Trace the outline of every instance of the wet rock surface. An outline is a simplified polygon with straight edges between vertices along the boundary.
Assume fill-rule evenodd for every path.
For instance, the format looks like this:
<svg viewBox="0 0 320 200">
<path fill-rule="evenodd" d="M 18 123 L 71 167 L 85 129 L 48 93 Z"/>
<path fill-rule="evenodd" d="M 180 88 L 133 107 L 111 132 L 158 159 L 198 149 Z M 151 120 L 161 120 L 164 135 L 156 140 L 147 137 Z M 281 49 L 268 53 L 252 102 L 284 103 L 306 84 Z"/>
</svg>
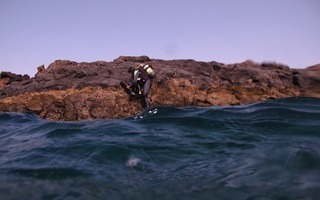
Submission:
<svg viewBox="0 0 320 200">
<path fill-rule="evenodd" d="M 22 112 L 31 111 L 46 119 L 53 120 L 83 120 L 101 118 L 123 118 L 138 114 L 142 109 L 139 100 L 130 99 L 120 86 L 120 81 L 128 82 L 130 75 L 127 71 L 130 66 L 136 67 L 141 63 L 152 65 L 156 73 L 156 78 L 153 79 L 152 88 L 150 94 L 152 106 L 162 105 L 173 106 L 204 106 L 227 105 L 237 105 L 272 99 L 303 95 L 306 96 L 319 97 L 320 65 L 304 69 L 292 69 L 284 65 L 273 63 L 257 63 L 250 61 L 228 65 L 216 62 L 200 62 L 192 60 L 167 60 L 151 59 L 146 56 L 135 57 L 121 56 L 111 62 L 99 61 L 89 63 L 85 62 L 79 63 L 66 60 L 57 60 L 46 68 L 42 66 L 38 67 L 38 73 L 32 78 L 18 79 L 9 79 L 4 76 L 0 77 L 0 98 L 0 111 L 7 111 Z"/>
</svg>

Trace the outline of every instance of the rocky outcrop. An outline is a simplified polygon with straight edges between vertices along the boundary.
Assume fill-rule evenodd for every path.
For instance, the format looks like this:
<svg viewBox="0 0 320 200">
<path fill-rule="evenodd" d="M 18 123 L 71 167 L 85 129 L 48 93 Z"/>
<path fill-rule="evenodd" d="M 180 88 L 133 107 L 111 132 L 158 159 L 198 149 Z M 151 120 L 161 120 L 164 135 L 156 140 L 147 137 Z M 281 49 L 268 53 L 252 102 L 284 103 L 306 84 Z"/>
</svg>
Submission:
<svg viewBox="0 0 320 200">
<path fill-rule="evenodd" d="M 301 81 L 300 81 L 302 85 L 301 94 L 301 96 L 314 97 L 320 98 L 320 64 L 319 64 L 307 68 L 303 70 L 300 70 L 301 74 Z"/>
<path fill-rule="evenodd" d="M 20 75 L 9 72 L 4 72 L 4 71 L 0 73 L 0 96 L 6 95 L 6 93 L 1 90 L 3 88 L 8 85 L 9 85 L 14 82 L 20 82 L 29 80 L 31 78 L 27 75 Z"/>
<path fill-rule="evenodd" d="M 4 71 L 0 73 L 0 88 L 4 88 L 3 87 L 10 84 L 14 82 L 20 82 L 29 80 L 31 78 L 27 75 L 20 75 L 9 72 L 6 72 Z"/>
<path fill-rule="evenodd" d="M 278 98 L 303 95 L 320 94 L 315 86 L 320 75 L 313 71 L 320 71 L 318 66 L 304 70 L 291 69 L 287 66 L 274 63 L 256 63 L 252 61 L 227 65 L 216 62 L 199 62 L 192 60 L 165 60 L 151 59 L 146 56 L 135 57 L 121 56 L 111 62 L 100 61 L 89 63 L 80 63 L 64 60 L 58 60 L 49 65 L 47 69 L 43 66 L 38 67 L 38 72 L 33 78 L 19 82 L 13 82 L 2 87 L 2 93 L 0 97 L 0 111 L 9 111 L 22 112 L 31 111 L 46 119 L 53 120 L 80 120 L 102 118 L 122 118 L 138 114 L 142 110 L 139 100 L 129 98 L 119 85 L 120 81 L 127 81 L 130 75 L 127 71 L 129 66 L 136 66 L 141 63 L 151 64 L 156 72 L 157 76 L 153 81 L 152 88 L 150 95 L 152 101 L 151 105 L 184 106 L 236 105 Z"/>
</svg>

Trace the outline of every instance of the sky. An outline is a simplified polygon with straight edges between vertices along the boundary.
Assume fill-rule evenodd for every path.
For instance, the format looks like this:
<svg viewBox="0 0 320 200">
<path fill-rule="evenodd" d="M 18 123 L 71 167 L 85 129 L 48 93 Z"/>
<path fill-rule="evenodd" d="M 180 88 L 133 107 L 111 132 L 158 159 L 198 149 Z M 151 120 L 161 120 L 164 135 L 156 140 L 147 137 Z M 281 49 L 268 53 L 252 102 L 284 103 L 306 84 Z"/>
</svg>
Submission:
<svg viewBox="0 0 320 200">
<path fill-rule="evenodd" d="M 314 0 L 53 0 L 0 0 L 0 71 L 9 71 L 20 74 L 28 74 L 32 77 L 37 71 L 37 67 L 41 65 L 47 66 L 56 60 L 70 60 L 78 62 L 111 61 L 120 56 L 137 56 L 146 55 L 151 58 L 168 60 L 177 59 L 193 59 L 199 61 L 215 61 L 227 64 L 241 62 L 249 59 L 258 62 L 275 62 L 285 64 L 293 68 L 303 68 L 320 63 L 320 0 Z"/>
</svg>

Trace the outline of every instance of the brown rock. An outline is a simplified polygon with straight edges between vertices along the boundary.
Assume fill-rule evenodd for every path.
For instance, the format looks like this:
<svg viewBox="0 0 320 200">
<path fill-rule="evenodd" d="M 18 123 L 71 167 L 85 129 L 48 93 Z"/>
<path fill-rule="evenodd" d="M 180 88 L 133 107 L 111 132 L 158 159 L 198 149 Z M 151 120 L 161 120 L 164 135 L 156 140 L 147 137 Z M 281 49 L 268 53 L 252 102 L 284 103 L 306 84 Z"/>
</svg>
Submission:
<svg viewBox="0 0 320 200">
<path fill-rule="evenodd" d="M 0 74 L 0 79 L 3 85 L 8 85 L 14 82 L 20 82 L 29 80 L 31 78 L 27 75 L 24 75 L 16 74 L 9 72 L 2 71 Z"/>
<path fill-rule="evenodd" d="M 319 64 L 307 68 L 303 70 L 300 70 L 301 74 L 299 73 L 298 72 L 295 76 L 297 81 L 299 82 L 300 79 L 301 85 L 301 95 L 303 96 L 320 98 L 320 64 Z"/>
<path fill-rule="evenodd" d="M 299 96 L 301 92 L 306 96 L 319 93 L 318 87 L 320 78 L 318 67 L 312 67 L 305 70 L 294 70 L 284 65 L 273 63 L 256 63 L 252 61 L 227 65 L 216 62 L 199 62 L 192 60 L 163 60 L 151 59 L 146 56 L 135 57 L 121 56 L 111 62 L 99 61 L 90 63 L 84 62 L 80 63 L 64 60 L 58 60 L 48 66 L 48 68 L 39 72 L 30 80 L 18 82 L 12 82 L 2 88 L 3 94 L 0 98 L 0 111 L 12 111 L 19 112 L 32 111 L 43 118 L 51 120 L 80 120 L 102 118 L 123 118 L 138 114 L 142 110 L 139 100 L 130 99 L 119 86 L 119 81 L 127 81 L 130 76 L 127 71 L 129 66 L 136 66 L 142 62 L 153 66 L 157 76 L 153 81 L 151 92 L 152 106 L 162 105 L 173 106 L 203 106 L 226 105 L 237 105 L 277 98 L 281 98 L 293 96 Z"/>
<path fill-rule="evenodd" d="M 0 73 L 0 99 L 2 95 L 3 96 L 7 96 L 8 94 L 2 90 L 6 87 L 6 86 L 11 84 L 15 82 L 25 82 L 29 80 L 31 78 L 27 75 L 20 75 L 9 72 L 4 72 L 4 71 Z"/>
<path fill-rule="evenodd" d="M 46 70 L 44 65 L 42 65 L 38 67 L 37 70 L 38 72 L 36 73 L 41 73 L 45 71 Z"/>
<path fill-rule="evenodd" d="M 1 78 L 0 81 L 0 89 L 4 87 L 9 84 L 10 84 L 11 81 L 10 78 Z"/>
</svg>

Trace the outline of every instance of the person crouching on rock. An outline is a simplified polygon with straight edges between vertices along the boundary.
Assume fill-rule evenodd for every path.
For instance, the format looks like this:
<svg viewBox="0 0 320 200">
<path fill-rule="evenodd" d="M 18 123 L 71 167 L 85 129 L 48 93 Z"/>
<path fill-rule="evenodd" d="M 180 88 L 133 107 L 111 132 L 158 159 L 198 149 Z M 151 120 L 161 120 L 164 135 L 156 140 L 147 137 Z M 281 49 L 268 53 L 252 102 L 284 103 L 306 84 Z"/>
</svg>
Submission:
<svg viewBox="0 0 320 200">
<path fill-rule="evenodd" d="M 136 69 L 133 67 L 129 67 L 128 72 L 131 73 L 130 84 L 130 86 L 129 86 L 134 93 L 141 96 L 141 104 L 143 108 L 149 108 L 150 106 L 150 100 L 148 97 L 149 92 L 151 87 L 151 78 L 143 67 L 139 67 Z"/>
</svg>

